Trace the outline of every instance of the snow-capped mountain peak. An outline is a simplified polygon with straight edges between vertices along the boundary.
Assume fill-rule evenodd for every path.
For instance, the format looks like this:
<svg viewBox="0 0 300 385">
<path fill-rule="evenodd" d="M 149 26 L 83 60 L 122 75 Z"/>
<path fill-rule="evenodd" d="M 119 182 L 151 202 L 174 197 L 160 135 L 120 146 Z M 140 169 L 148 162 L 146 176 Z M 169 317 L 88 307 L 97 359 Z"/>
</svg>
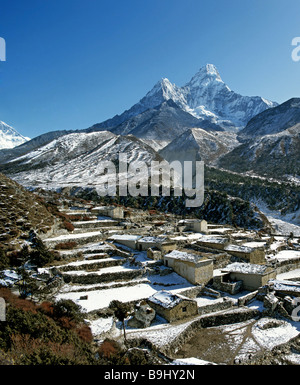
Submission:
<svg viewBox="0 0 300 385">
<path fill-rule="evenodd" d="M 130 119 L 171 99 L 174 102 L 184 111 L 190 114 L 201 121 L 207 121 L 228 131 L 236 131 L 245 127 L 251 118 L 263 111 L 277 105 L 277 103 L 272 102 L 260 97 L 243 96 L 231 90 L 222 79 L 215 65 L 211 64 L 206 64 L 196 73 L 186 85 L 180 87 L 170 82 L 167 78 L 163 78 L 155 84 L 153 88 L 137 103 L 128 110 L 106 121 L 95 125 L 90 129 L 110 129 L 119 125 Z"/>
<path fill-rule="evenodd" d="M 156 83 L 152 90 L 147 93 L 145 97 L 140 101 L 148 105 L 150 109 L 159 105 L 165 101 L 172 100 L 177 104 L 185 109 L 186 105 L 186 101 L 182 92 L 180 88 L 173 84 L 166 78 L 162 78 L 161 80 Z"/>
<path fill-rule="evenodd" d="M 187 85 L 191 87 L 191 86 L 195 87 L 196 86 L 203 86 L 207 85 L 212 82 L 219 82 L 224 83 L 216 67 L 212 64 L 207 64 L 203 67 L 201 67 L 199 71 L 193 76 L 191 80 Z"/>
<path fill-rule="evenodd" d="M 14 128 L 8 125 L 4 122 L 0 120 L 0 149 L 11 148 L 13 148 L 22 144 L 29 140 L 31 139 L 26 137 L 25 137 L 17 132 Z"/>
</svg>

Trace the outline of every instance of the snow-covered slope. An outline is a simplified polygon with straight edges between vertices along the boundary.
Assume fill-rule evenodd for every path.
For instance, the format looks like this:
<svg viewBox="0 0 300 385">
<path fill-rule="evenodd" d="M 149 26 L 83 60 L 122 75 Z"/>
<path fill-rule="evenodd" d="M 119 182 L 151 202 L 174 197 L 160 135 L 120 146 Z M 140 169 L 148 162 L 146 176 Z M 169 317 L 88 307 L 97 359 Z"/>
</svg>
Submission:
<svg viewBox="0 0 300 385">
<path fill-rule="evenodd" d="M 299 180 L 300 170 L 300 98 L 293 98 L 277 106 L 263 112 L 251 119 L 245 128 L 238 133 L 238 139 L 244 143 L 242 144 L 226 155 L 219 160 L 219 166 L 233 171 L 240 172 L 251 171 L 260 175 L 272 176 L 277 179 L 288 176 L 292 176 Z"/>
<path fill-rule="evenodd" d="M 213 165 L 220 156 L 229 152 L 233 147 L 238 145 L 235 133 L 223 132 L 208 132 L 200 128 L 194 128 L 186 131 L 159 152 L 161 156 L 170 162 L 174 160 L 185 161 L 203 160 L 207 165 Z"/>
<path fill-rule="evenodd" d="M 201 120 L 205 120 L 229 130 L 237 130 L 245 127 L 249 120 L 257 114 L 269 108 L 276 106 L 278 104 L 257 96 L 252 97 L 240 95 L 231 90 L 222 80 L 218 71 L 213 64 L 208 64 L 199 70 L 193 78 L 183 87 L 178 87 L 165 78 L 156 83 L 152 90 L 147 93 L 140 101 L 120 115 L 117 115 L 111 119 L 93 126 L 90 130 L 103 129 L 110 129 L 123 123 L 129 119 L 161 104 L 166 101 L 171 100 L 177 104 L 182 110 Z"/>
<path fill-rule="evenodd" d="M 6 164 L 6 172 L 13 179 L 25 186 L 36 186 L 54 188 L 65 186 L 82 186 L 86 187 L 91 186 L 103 185 L 103 170 L 100 166 L 102 161 L 107 161 L 118 162 L 119 158 L 119 153 L 127 153 L 128 163 L 140 160 L 149 164 L 153 160 L 161 160 L 161 157 L 149 146 L 133 136 L 119 136 L 107 131 L 100 132 L 86 133 L 74 133 L 62 136 L 39 148 Z"/>
<path fill-rule="evenodd" d="M 257 137 L 261 137 L 265 135 L 270 135 L 279 133 L 289 128 L 294 126 L 300 122 L 300 98 L 292 98 L 276 107 L 272 109 L 264 111 L 253 118 L 249 121 L 247 125 L 244 129 L 240 131 L 238 136 L 240 140 L 245 141 Z"/>
<path fill-rule="evenodd" d="M 13 148 L 20 145 L 29 140 L 31 139 L 26 137 L 25 137 L 20 134 L 12 127 L 1 121 L 0 122 L 0 149 Z"/>
<path fill-rule="evenodd" d="M 272 176 L 277 179 L 279 178 L 293 176 L 299 179 L 300 171 L 300 122 L 294 126 L 278 133 L 255 137 L 239 146 L 219 160 L 220 166 L 233 171 L 240 172 L 251 171 L 260 175 Z"/>
</svg>

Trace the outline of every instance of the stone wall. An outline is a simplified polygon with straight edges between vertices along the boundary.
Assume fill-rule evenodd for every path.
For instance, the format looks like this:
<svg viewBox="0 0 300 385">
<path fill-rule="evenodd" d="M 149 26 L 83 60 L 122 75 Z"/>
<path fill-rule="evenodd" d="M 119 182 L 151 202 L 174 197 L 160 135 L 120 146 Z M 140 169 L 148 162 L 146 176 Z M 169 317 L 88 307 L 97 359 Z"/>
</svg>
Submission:
<svg viewBox="0 0 300 385">
<path fill-rule="evenodd" d="M 92 274 L 94 273 L 86 274 L 79 274 L 81 275 L 73 274 L 63 274 L 64 281 L 67 283 L 86 284 L 105 283 L 113 281 L 125 281 L 133 279 L 139 277 L 143 277 L 143 272 L 140 270 L 129 270 L 131 271 L 105 273 L 103 274 Z"/>
<path fill-rule="evenodd" d="M 222 300 L 223 301 L 219 301 L 210 305 L 206 305 L 202 307 L 198 307 L 198 314 L 201 315 L 212 313 L 228 309 L 233 307 L 234 303 L 231 299 L 223 297 Z"/>
<path fill-rule="evenodd" d="M 243 285 L 243 282 L 241 281 L 237 281 L 233 282 L 229 281 L 224 281 L 224 276 L 230 276 L 230 274 L 223 274 L 225 275 L 215 276 L 213 279 L 213 287 L 218 290 L 223 291 L 225 292 L 233 295 L 239 292 L 241 289 Z"/>
<path fill-rule="evenodd" d="M 278 262 L 276 269 L 277 274 L 281 274 L 286 272 L 300 268 L 300 256 L 299 258 L 295 258 Z"/>
<path fill-rule="evenodd" d="M 188 289 L 180 292 L 181 293 L 179 294 L 192 299 L 195 298 L 200 295 L 203 289 L 204 285 L 198 285 Z"/>
</svg>

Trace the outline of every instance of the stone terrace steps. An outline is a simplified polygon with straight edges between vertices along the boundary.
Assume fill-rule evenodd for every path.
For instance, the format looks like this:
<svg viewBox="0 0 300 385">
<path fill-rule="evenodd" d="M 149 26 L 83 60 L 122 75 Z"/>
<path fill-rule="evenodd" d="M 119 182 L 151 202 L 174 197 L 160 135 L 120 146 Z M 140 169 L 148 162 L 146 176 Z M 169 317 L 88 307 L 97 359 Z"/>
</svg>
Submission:
<svg viewBox="0 0 300 385">
<path fill-rule="evenodd" d="M 95 220 L 79 221 L 73 221 L 73 225 L 76 229 L 87 228 L 93 228 L 112 227 L 117 227 L 118 223 L 118 221 L 110 220 L 103 220 L 93 219 Z"/>
<path fill-rule="evenodd" d="M 68 264 L 56 267 L 62 272 L 73 271 L 79 271 L 81 270 L 86 271 L 98 271 L 98 270 L 106 267 L 119 266 L 123 264 L 126 260 L 124 258 L 118 257 L 111 257 L 107 256 L 106 258 L 98 259 L 85 260 L 81 261 L 72 262 Z"/>
<path fill-rule="evenodd" d="M 44 239 L 43 241 L 47 247 L 56 247 L 54 246 L 60 243 L 75 242 L 78 244 L 83 245 L 84 245 L 90 242 L 94 242 L 101 241 L 103 238 L 103 234 L 99 231 L 95 231 L 95 230 L 91 232 L 86 232 L 78 234 L 71 234 L 59 236 L 51 238 Z"/>
<path fill-rule="evenodd" d="M 101 284 L 92 284 L 88 285 L 80 284 L 71 284 L 69 285 L 69 289 L 64 291 L 64 293 L 67 292 L 84 292 L 100 290 L 109 290 L 109 289 L 125 287 L 133 286 L 141 284 L 149 284 L 149 280 L 146 278 L 136 278 L 138 279 L 134 279 L 126 281 L 113 281 Z"/>
<path fill-rule="evenodd" d="M 132 280 L 136 278 L 142 278 L 144 272 L 140 269 L 123 269 L 119 266 L 112 266 L 114 267 L 104 268 L 96 272 L 86 272 L 73 270 L 63 273 L 64 280 L 66 283 L 81 284 L 85 284 L 87 285 L 101 283 L 105 283 L 115 281 L 128 281 Z"/>
</svg>

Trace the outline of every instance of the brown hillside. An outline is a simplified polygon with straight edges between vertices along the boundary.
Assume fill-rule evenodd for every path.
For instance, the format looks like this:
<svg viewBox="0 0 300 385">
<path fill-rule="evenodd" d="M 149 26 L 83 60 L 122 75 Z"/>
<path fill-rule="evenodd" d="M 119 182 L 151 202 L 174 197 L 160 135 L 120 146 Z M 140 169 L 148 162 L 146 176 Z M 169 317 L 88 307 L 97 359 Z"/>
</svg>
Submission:
<svg viewBox="0 0 300 385">
<path fill-rule="evenodd" d="M 8 249 L 12 246 L 16 246 L 23 239 L 27 238 L 29 230 L 33 229 L 38 233 L 46 233 L 54 223 L 54 217 L 47 209 L 40 198 L 6 176 L 0 173 L 0 248 Z"/>
</svg>

